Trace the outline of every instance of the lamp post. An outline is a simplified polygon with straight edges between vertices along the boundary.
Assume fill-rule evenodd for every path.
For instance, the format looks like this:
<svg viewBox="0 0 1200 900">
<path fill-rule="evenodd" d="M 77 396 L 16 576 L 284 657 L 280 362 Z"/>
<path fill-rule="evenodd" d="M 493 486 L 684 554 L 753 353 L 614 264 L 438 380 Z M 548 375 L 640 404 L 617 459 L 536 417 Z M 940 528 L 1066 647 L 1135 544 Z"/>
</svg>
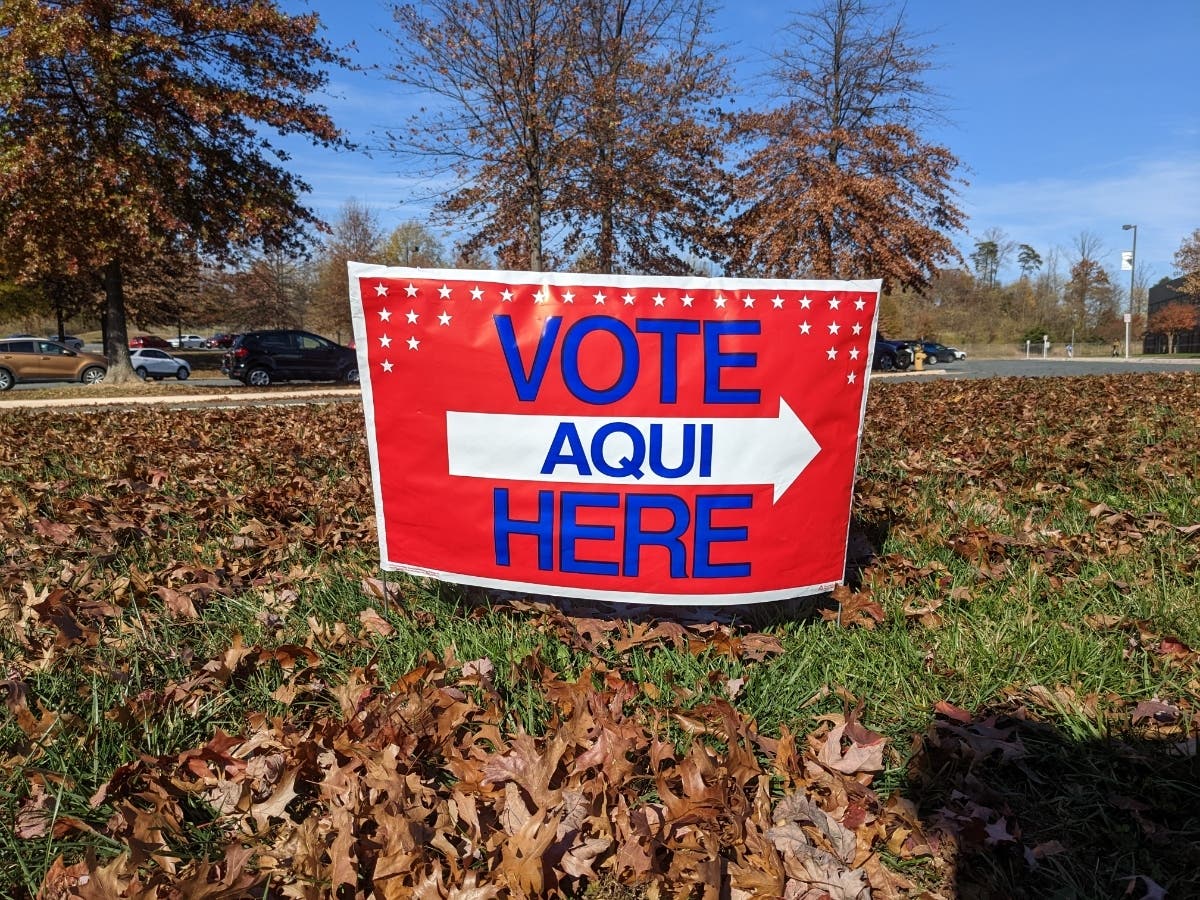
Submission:
<svg viewBox="0 0 1200 900">
<path fill-rule="evenodd" d="M 411 245 L 406 245 L 405 250 L 405 265 L 410 267 L 412 254 L 419 251 L 420 247 L 416 244 Z"/>
<path fill-rule="evenodd" d="M 1123 224 L 1122 230 L 1133 230 L 1133 240 L 1130 255 L 1130 272 L 1129 315 L 1125 324 L 1125 359 L 1130 358 L 1130 332 L 1132 316 L 1134 311 L 1134 288 L 1136 268 L 1136 250 L 1137 224 Z"/>
</svg>

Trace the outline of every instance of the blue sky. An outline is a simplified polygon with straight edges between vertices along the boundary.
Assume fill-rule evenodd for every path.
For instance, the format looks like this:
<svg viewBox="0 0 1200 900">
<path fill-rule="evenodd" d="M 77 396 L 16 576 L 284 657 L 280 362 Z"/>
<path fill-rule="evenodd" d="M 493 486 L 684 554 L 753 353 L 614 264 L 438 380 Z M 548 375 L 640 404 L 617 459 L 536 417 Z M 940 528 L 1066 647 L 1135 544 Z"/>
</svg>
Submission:
<svg viewBox="0 0 1200 900">
<path fill-rule="evenodd" d="M 960 202 L 969 216 L 968 231 L 956 239 L 966 251 L 988 228 L 1001 228 L 1012 240 L 1033 245 L 1045 257 L 1057 247 L 1064 271 L 1076 238 L 1086 230 L 1101 242 L 1104 262 L 1122 285 L 1129 275 L 1119 271 L 1120 251 L 1129 249 L 1131 235 L 1121 224 L 1136 223 L 1139 274 L 1152 282 L 1173 273 L 1172 258 L 1181 241 L 1200 225 L 1200 81 L 1194 58 L 1200 43 L 1200 0 L 1145 0 L 1141 4 L 1108 0 L 1005 0 L 999 4 L 969 0 L 912 0 L 906 5 L 908 26 L 935 47 L 929 80 L 943 97 L 946 122 L 933 127 L 928 135 L 954 152 L 964 165 Z M 352 196 L 374 208 L 386 228 L 428 214 L 422 186 L 403 174 L 405 165 L 387 155 L 316 150 L 289 142 L 293 168 L 311 184 L 310 205 L 326 219 L 334 219 L 345 200 Z M 366 147 L 379 146 L 382 129 L 402 125 L 414 99 L 377 71 L 334 73 L 326 107 L 352 140 Z M 714 34 L 738 60 L 741 105 L 754 105 L 750 76 L 778 47 L 790 14 L 811 5 L 740 0 L 726 4 L 713 21 Z M 311 9 L 320 14 L 332 43 L 356 42 L 355 59 L 367 66 L 387 66 L 397 50 L 382 32 L 390 27 L 389 5 L 381 0 L 284 0 L 291 10 Z"/>
</svg>

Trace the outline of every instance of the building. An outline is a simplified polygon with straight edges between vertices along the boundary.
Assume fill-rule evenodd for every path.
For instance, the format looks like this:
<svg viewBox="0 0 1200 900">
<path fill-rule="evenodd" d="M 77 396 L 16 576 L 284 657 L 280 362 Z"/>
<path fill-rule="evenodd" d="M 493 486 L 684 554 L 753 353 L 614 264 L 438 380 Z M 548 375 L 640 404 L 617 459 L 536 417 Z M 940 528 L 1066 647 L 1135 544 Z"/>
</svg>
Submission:
<svg viewBox="0 0 1200 900">
<path fill-rule="evenodd" d="M 1147 323 L 1151 320 L 1157 311 L 1174 302 L 1190 302 L 1196 304 L 1199 299 L 1182 293 L 1183 277 L 1163 282 L 1150 288 L 1148 294 Z M 1200 353 L 1200 325 L 1190 331 L 1181 333 L 1176 338 L 1175 351 L 1182 353 Z M 1150 354 L 1166 353 L 1168 348 L 1168 338 L 1166 334 L 1147 331 L 1143 338 L 1143 353 Z"/>
</svg>

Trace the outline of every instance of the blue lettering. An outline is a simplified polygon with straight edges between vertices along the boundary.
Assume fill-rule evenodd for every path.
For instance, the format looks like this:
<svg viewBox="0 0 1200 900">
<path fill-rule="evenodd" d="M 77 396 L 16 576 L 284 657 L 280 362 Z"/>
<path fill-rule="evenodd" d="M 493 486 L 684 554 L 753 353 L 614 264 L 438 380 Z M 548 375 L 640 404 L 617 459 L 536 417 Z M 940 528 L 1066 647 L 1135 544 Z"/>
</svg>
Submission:
<svg viewBox="0 0 1200 900">
<path fill-rule="evenodd" d="M 581 540 L 614 541 L 616 528 L 611 525 L 583 525 L 576 520 L 580 507 L 615 508 L 620 504 L 620 495 L 589 492 L 568 492 L 561 494 L 560 567 L 562 572 L 593 575 L 618 575 L 619 569 L 617 562 L 609 562 L 579 559 L 576 555 L 576 542 Z"/>
<path fill-rule="evenodd" d="M 528 535 L 537 537 L 538 553 L 538 569 L 546 571 L 553 570 L 553 532 L 554 526 L 553 491 L 538 491 L 538 516 L 534 521 L 512 519 L 509 510 L 509 492 L 507 488 L 494 488 L 494 548 L 497 565 L 511 566 L 509 537 L 514 534 Z"/>
<path fill-rule="evenodd" d="M 686 501 L 674 495 L 647 495 L 633 494 L 626 499 L 624 558 L 624 575 L 637 577 L 640 572 L 640 557 L 642 548 L 648 546 L 660 546 L 668 550 L 670 578 L 687 578 L 687 549 L 682 539 L 690 523 L 690 512 Z M 642 523 L 642 512 L 649 509 L 666 510 L 672 514 L 672 524 L 664 531 L 652 531 L 644 529 Z"/>
<path fill-rule="evenodd" d="M 541 474 L 553 474 L 557 465 L 575 465 L 580 476 L 588 476 L 592 474 L 577 430 L 573 422 L 568 421 L 559 423 L 550 449 L 541 469 Z M 564 446 L 570 447 L 570 454 L 563 454 Z"/>
<path fill-rule="evenodd" d="M 720 350 L 720 340 L 723 335 L 747 335 L 760 333 L 760 322 L 756 320 L 724 320 L 704 322 L 704 403 L 759 404 L 760 394 L 759 389 L 722 389 L 720 385 L 722 368 L 754 368 L 757 363 L 757 353 L 725 353 Z"/>
<path fill-rule="evenodd" d="M 527 402 L 536 400 L 561 326 L 561 316 L 550 316 L 545 323 L 527 376 L 510 315 L 494 315 L 493 317 L 503 354 L 519 400 Z"/>
<path fill-rule="evenodd" d="M 561 365 L 564 382 L 572 394 L 581 401 L 597 405 L 617 402 L 629 394 L 635 384 L 639 369 L 639 351 L 636 336 L 630 328 L 619 320 L 604 316 L 592 316 L 581 319 L 570 327 L 565 335 L 562 350 Z M 579 352 L 584 338 L 596 331 L 607 332 L 615 337 L 620 347 L 621 369 L 615 382 L 609 388 L 597 389 L 584 383 L 579 367 Z"/>
<path fill-rule="evenodd" d="M 695 424 L 687 423 L 682 425 L 683 433 L 680 465 L 669 469 L 662 459 L 663 443 L 662 439 L 663 424 L 655 423 L 650 425 L 649 458 L 650 469 L 653 473 L 664 478 L 676 478 L 684 476 L 692 469 L 695 459 Z"/>
<path fill-rule="evenodd" d="M 700 334 L 700 323 L 696 320 L 657 319 L 647 320 L 638 319 L 636 323 L 636 330 L 640 333 L 658 333 L 661 337 L 661 359 L 660 402 L 665 403 L 676 403 L 678 392 L 678 335 L 683 334 Z"/>
<path fill-rule="evenodd" d="M 600 473 L 612 477 L 623 477 L 631 475 L 638 480 L 645 476 L 642 467 L 646 454 L 646 446 L 644 437 L 636 427 L 628 423 L 618 421 L 605 424 L 598 428 L 591 441 L 591 455 L 593 464 Z M 611 464 L 604 455 L 604 448 L 609 436 L 615 434 L 623 434 L 631 440 L 631 454 L 617 460 L 618 465 Z"/>
<path fill-rule="evenodd" d="M 743 577 L 750 575 L 751 567 L 748 562 L 724 563 L 711 563 L 711 544 L 720 542 L 745 543 L 748 536 L 747 526 L 727 527 L 717 527 L 712 524 L 712 514 L 714 510 L 751 508 L 752 495 L 733 495 L 697 496 L 696 501 L 696 518 L 694 548 L 694 575 L 698 578 Z"/>
</svg>

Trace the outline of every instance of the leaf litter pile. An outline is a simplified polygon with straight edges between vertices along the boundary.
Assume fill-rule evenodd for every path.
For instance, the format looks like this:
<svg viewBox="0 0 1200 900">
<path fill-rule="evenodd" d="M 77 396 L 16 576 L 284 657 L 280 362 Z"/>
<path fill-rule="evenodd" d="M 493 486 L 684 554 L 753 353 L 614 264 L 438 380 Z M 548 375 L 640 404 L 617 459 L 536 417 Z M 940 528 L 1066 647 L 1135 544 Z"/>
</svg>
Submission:
<svg viewBox="0 0 1200 900">
<path fill-rule="evenodd" d="M 353 404 L 230 410 L 0 413 L 0 680 L 0 895 L 55 897 L 385 897 L 464 898 L 1199 896 L 1200 556 L 1200 378 L 1183 375 L 873 385 L 854 504 L 848 586 L 818 599 L 726 610 L 642 608 L 491 594 L 407 578 L 379 579 L 361 411 Z"/>
</svg>

